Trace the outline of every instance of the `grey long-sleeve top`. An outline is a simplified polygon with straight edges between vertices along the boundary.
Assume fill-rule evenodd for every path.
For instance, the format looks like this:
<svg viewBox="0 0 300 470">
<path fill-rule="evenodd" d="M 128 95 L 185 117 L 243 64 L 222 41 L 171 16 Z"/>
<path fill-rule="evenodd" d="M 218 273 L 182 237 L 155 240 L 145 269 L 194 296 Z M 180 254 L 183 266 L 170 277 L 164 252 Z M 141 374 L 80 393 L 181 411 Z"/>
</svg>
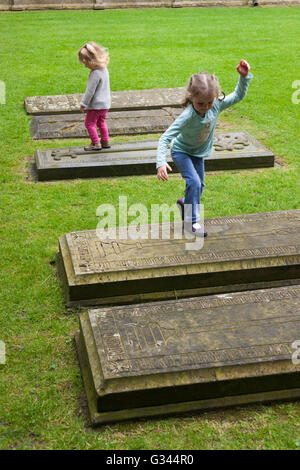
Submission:
<svg viewBox="0 0 300 470">
<path fill-rule="evenodd" d="M 88 78 L 87 87 L 84 95 L 80 103 L 81 106 L 88 110 L 93 109 L 109 109 L 111 105 L 110 84 L 109 77 L 109 73 L 106 67 L 102 69 L 91 70 Z"/>
</svg>

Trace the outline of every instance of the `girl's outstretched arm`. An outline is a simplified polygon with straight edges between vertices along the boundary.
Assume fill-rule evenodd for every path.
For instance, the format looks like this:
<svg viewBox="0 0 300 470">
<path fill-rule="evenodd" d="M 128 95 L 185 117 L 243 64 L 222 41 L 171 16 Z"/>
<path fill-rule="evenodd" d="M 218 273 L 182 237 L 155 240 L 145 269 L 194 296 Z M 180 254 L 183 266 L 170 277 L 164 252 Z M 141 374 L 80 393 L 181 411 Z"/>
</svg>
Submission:
<svg viewBox="0 0 300 470">
<path fill-rule="evenodd" d="M 246 96 L 249 85 L 252 78 L 252 74 L 250 72 L 250 66 L 245 60 L 241 60 L 239 64 L 236 68 L 240 75 L 238 83 L 233 93 L 226 96 L 224 100 L 219 102 L 220 104 L 219 106 L 220 112 L 229 107 L 242 100 Z"/>
</svg>

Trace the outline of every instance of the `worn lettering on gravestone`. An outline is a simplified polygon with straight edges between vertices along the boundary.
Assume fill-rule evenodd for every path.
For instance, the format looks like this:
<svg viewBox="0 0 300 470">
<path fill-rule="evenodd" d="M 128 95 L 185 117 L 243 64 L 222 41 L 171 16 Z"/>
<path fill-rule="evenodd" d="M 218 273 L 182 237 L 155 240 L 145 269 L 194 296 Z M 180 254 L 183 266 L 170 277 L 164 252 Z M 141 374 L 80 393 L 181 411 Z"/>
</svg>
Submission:
<svg viewBox="0 0 300 470">
<path fill-rule="evenodd" d="M 95 424 L 133 417 L 157 415 L 210 407 L 213 403 L 216 407 L 226 405 L 225 397 L 231 397 L 231 404 L 241 404 L 256 400 L 259 392 L 263 394 L 258 401 L 265 399 L 280 399 L 284 390 L 288 397 L 300 396 L 300 365 L 292 364 L 290 344 L 300 333 L 300 286 L 298 286 L 210 296 L 154 303 L 91 310 L 80 317 L 81 334 L 77 344 L 92 420 Z"/>
<path fill-rule="evenodd" d="M 186 296 L 194 290 L 198 295 L 216 292 L 227 292 L 229 287 L 238 290 L 257 286 L 266 287 L 274 283 L 286 283 L 300 278 L 300 246 L 299 241 L 300 219 L 300 210 L 285 211 L 205 219 L 204 226 L 208 233 L 201 250 L 187 251 L 185 237 L 178 238 L 178 228 L 176 224 L 170 224 L 171 233 L 168 239 L 162 238 L 155 225 L 148 227 L 147 239 L 125 239 L 123 227 L 121 239 L 117 233 L 115 239 L 99 239 L 96 230 L 69 233 L 59 238 L 59 253 L 58 260 L 59 270 L 65 292 L 65 297 L 68 304 L 79 303 L 86 304 L 97 303 L 101 305 L 116 302 L 138 302 L 144 299 L 162 299 Z"/>
<path fill-rule="evenodd" d="M 113 91 L 111 94 L 112 101 L 110 111 L 125 110 L 150 109 L 169 107 L 180 107 L 184 96 L 185 88 L 149 89 L 141 90 Z M 27 113 L 32 115 L 53 114 L 57 114 L 78 113 L 80 109 L 80 104 L 83 94 L 66 95 L 38 96 L 25 98 L 25 105 Z"/>
<path fill-rule="evenodd" d="M 36 151 L 35 156 L 38 180 L 65 179 L 63 178 L 125 176 L 145 174 L 154 174 L 156 170 L 156 155 L 158 142 L 154 141 L 139 141 L 130 143 L 114 144 L 111 149 L 86 153 L 82 147 L 68 147 Z M 206 171 L 241 169 L 274 166 L 274 154 L 246 132 L 231 132 L 229 133 L 219 133 L 215 134 L 213 153 L 205 162 Z M 168 162 L 172 167 L 174 173 L 178 171 L 177 167 L 173 163 L 169 155 Z"/>
</svg>

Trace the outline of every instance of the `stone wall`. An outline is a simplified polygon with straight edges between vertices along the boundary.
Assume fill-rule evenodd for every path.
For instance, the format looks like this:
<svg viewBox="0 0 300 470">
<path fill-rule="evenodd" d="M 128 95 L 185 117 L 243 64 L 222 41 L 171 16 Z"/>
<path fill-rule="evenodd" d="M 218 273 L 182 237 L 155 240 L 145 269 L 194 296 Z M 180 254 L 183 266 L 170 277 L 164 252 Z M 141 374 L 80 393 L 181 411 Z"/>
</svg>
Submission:
<svg viewBox="0 0 300 470">
<path fill-rule="evenodd" d="M 12 0 L 11 10 L 38 10 L 61 9 L 93 9 L 95 4 L 95 0 Z M 0 0 L 0 4 L 1 2 L 4 0 Z"/>
<path fill-rule="evenodd" d="M 110 9 L 143 8 L 152 8 L 167 7 L 171 7 L 175 0 L 96 0 L 95 9 Z"/>
<path fill-rule="evenodd" d="M 59 9 L 113 9 L 136 8 L 153 8 L 166 7 L 164 8 L 197 7 L 226 6 L 252 6 L 253 0 L 0 0 L 0 10 L 36 10 Z M 258 0 L 259 6 L 267 6 L 286 5 L 295 6 L 300 5 L 300 0 Z"/>
<path fill-rule="evenodd" d="M 9 0 L 0 0 L 0 10 L 10 10 L 11 8 L 11 3 L 13 3 Z"/>
</svg>

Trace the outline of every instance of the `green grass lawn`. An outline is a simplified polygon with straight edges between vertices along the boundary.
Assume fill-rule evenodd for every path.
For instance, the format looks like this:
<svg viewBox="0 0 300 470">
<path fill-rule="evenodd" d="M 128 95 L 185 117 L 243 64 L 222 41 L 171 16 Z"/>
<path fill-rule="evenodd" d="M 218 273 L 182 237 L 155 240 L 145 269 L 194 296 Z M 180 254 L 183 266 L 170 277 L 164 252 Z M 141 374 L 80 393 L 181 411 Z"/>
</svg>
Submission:
<svg viewBox="0 0 300 470">
<path fill-rule="evenodd" d="M 149 207 L 153 203 L 173 203 L 182 193 L 184 185 L 180 176 L 172 176 L 167 184 L 157 181 L 157 176 L 36 183 L 29 178 L 29 161 L 36 149 L 66 145 L 81 145 L 83 140 L 31 142 L 29 131 L 30 118 L 25 113 L 23 101 L 26 96 L 84 92 L 88 71 L 77 61 L 77 51 L 85 41 L 94 40 L 110 48 L 111 62 L 109 66 L 112 90 L 184 86 L 192 73 L 204 70 L 216 73 L 225 92 L 230 94 L 237 82 L 236 65 L 242 57 L 249 61 L 254 77 L 246 99 L 222 115 L 233 128 L 247 130 L 274 152 L 279 163 L 274 169 L 207 174 L 203 200 L 206 217 L 300 208 L 299 165 L 299 131 L 300 105 L 292 103 L 293 83 L 300 79 L 299 8 L 178 9 L 109 11 L 8 12 L 0 14 L 0 80 L 6 84 L 6 104 L 0 104 L 0 139 L 1 241 L 0 339 L 6 343 L 8 362 L 0 367 L 0 449 L 300 449 L 300 403 L 248 407 L 181 417 L 120 423 L 93 430 L 89 426 L 85 410 L 82 380 L 72 338 L 78 327 L 77 313 L 66 310 L 54 264 L 58 237 L 66 232 L 97 228 L 96 208 L 103 203 L 117 204 L 120 195 L 128 196 L 128 205 L 141 201 Z"/>
</svg>

